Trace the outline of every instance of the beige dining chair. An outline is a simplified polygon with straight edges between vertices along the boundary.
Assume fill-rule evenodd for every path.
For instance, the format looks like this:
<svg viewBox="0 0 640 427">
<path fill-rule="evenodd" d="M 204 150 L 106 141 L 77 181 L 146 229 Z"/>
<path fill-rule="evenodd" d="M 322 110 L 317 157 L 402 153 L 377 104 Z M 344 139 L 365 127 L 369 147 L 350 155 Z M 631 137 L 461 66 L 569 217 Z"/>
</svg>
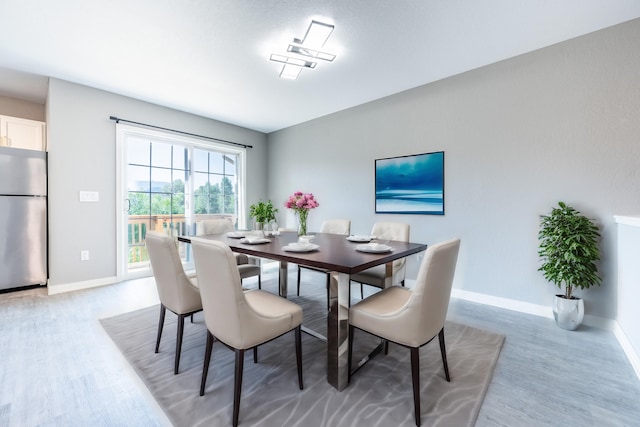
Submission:
<svg viewBox="0 0 640 427">
<path fill-rule="evenodd" d="M 178 315 L 174 370 L 174 374 L 178 374 L 184 326 L 184 318 L 202 310 L 202 305 L 199 290 L 190 277 L 185 274 L 174 240 L 167 235 L 159 232 L 148 231 L 145 238 L 148 253 L 160 301 L 160 314 L 155 352 L 158 353 L 167 309 Z"/>
<path fill-rule="evenodd" d="M 235 231 L 234 225 L 229 218 L 219 218 L 215 219 L 211 219 L 196 222 L 196 236 L 199 236 L 211 234 L 220 234 Z M 234 253 L 241 279 L 257 276 L 258 278 L 258 289 L 261 289 L 261 266 L 257 263 L 253 263 L 251 259 L 246 254 Z"/>
<path fill-rule="evenodd" d="M 385 340 L 385 354 L 388 349 L 388 340 L 410 349 L 414 404 L 415 425 L 420 426 L 420 383 L 419 348 L 428 343 L 438 336 L 446 380 L 450 381 L 445 345 L 444 328 L 460 244 L 460 239 L 453 239 L 429 247 L 421 264 L 413 290 L 396 286 L 385 289 L 357 303 L 349 309 L 349 337 L 348 360 L 349 381 L 351 377 L 352 353 L 355 327 Z"/>
<path fill-rule="evenodd" d="M 204 395 L 206 382 L 214 340 L 218 340 L 235 351 L 235 369 L 233 425 L 237 426 L 238 422 L 242 383 L 244 356 L 245 350 L 254 349 L 254 362 L 257 362 L 257 347 L 293 330 L 295 337 L 295 348 L 299 388 L 303 390 L 301 342 L 301 325 L 303 317 L 302 307 L 278 296 L 265 291 L 257 290 L 242 292 L 233 254 L 228 246 L 220 242 L 194 238 L 192 242 L 192 246 L 198 281 L 202 298 L 207 335 L 205 355 L 200 391 L 200 396 Z"/>
<path fill-rule="evenodd" d="M 394 222 L 379 222 L 373 225 L 371 233 L 378 241 L 382 242 L 392 240 L 408 242 L 410 238 L 410 228 L 409 224 Z M 385 287 L 386 273 L 386 266 L 385 264 L 370 268 L 358 273 L 351 275 L 350 280 L 355 282 L 360 283 L 361 293 L 361 298 L 364 298 L 363 287 L 364 284 L 383 289 Z M 402 258 L 392 262 L 392 285 L 404 285 L 406 270 L 406 258 Z"/>
<path fill-rule="evenodd" d="M 350 220 L 346 219 L 332 219 L 323 221 L 320 230 L 321 233 L 328 233 L 348 236 L 350 233 Z M 300 296 L 301 270 L 306 269 L 322 273 L 326 275 L 327 309 L 329 309 L 329 298 L 330 276 L 330 270 L 308 266 L 302 266 L 298 265 L 297 284 L 297 295 Z"/>
</svg>

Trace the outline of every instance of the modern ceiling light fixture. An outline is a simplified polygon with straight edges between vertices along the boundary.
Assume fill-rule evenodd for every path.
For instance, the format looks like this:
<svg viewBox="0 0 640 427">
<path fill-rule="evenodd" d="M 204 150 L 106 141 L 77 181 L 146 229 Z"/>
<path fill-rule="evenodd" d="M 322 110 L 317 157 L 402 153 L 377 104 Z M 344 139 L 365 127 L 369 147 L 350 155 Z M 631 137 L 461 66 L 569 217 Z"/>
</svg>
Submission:
<svg viewBox="0 0 640 427">
<path fill-rule="evenodd" d="M 335 27 L 332 25 L 323 23 L 318 21 L 312 20 L 310 25 L 305 36 L 302 40 L 294 39 L 294 42 L 303 45 L 310 47 L 321 48 L 325 44 Z"/>
<path fill-rule="evenodd" d="M 303 68 L 307 68 L 314 69 L 317 64 L 316 62 L 312 62 L 301 59 L 286 56 L 275 54 L 271 54 L 270 60 L 276 62 L 280 62 L 285 64 L 280 74 L 281 79 L 282 78 L 295 80 Z"/>
<path fill-rule="evenodd" d="M 289 44 L 287 51 L 309 57 L 320 59 L 331 62 L 335 59 L 335 55 L 327 53 L 297 45 Z"/>
<path fill-rule="evenodd" d="M 332 25 L 313 20 L 312 21 L 303 39 L 294 38 L 293 43 L 288 45 L 287 52 L 302 56 L 308 58 L 312 58 L 321 60 L 331 62 L 335 59 L 336 55 L 329 53 L 320 51 L 333 31 L 335 27 Z M 271 54 L 270 61 L 280 62 L 285 64 L 280 74 L 280 78 L 292 79 L 296 79 L 303 68 L 314 69 L 318 63 L 286 55 L 275 54 Z"/>
</svg>

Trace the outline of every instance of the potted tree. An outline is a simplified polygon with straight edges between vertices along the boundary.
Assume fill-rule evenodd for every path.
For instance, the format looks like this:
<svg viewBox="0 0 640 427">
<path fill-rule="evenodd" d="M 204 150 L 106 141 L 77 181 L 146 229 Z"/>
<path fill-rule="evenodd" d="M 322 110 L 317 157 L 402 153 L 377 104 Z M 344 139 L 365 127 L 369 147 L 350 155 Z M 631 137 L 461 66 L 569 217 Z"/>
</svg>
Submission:
<svg viewBox="0 0 640 427">
<path fill-rule="evenodd" d="M 271 222 L 276 220 L 275 214 L 278 212 L 278 209 L 273 207 L 271 200 L 267 202 L 259 202 L 250 206 L 249 211 L 249 216 L 254 219 L 255 223 L 255 229 L 259 230 L 263 230 L 265 225 L 269 224 Z"/>
<path fill-rule="evenodd" d="M 540 228 L 538 236 L 540 244 L 538 253 L 543 263 L 538 270 L 543 272 L 545 279 L 556 285 L 560 289 L 564 288 L 564 294 L 557 294 L 554 303 L 553 312 L 557 325 L 565 329 L 574 330 L 581 324 L 584 314 L 584 305 L 582 299 L 573 295 L 575 288 L 585 289 L 600 284 L 601 279 L 598 275 L 596 262 L 599 258 L 598 238 L 600 237 L 599 230 L 593 221 L 563 202 L 559 202 L 558 207 L 553 208 L 550 214 L 541 216 Z"/>
</svg>

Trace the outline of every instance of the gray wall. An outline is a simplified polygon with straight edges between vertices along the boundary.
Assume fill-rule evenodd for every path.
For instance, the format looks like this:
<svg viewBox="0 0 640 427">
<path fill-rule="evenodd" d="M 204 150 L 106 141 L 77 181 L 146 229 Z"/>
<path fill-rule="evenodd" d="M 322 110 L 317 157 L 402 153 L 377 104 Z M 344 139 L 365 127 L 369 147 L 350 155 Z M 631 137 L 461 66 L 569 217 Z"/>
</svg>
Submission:
<svg viewBox="0 0 640 427">
<path fill-rule="evenodd" d="M 47 112 L 49 155 L 49 216 L 50 236 L 49 247 L 50 277 L 49 286 L 66 285 L 114 277 L 116 273 L 116 200 L 115 123 L 108 118 L 112 115 L 131 120 L 242 143 L 255 146 L 248 150 L 247 203 L 252 203 L 266 193 L 266 136 L 261 133 L 83 86 L 51 78 L 47 103 Z M 100 203 L 78 203 L 79 190 L 99 191 Z M 90 250 L 90 261 L 80 261 L 79 252 L 84 249 Z"/>
<path fill-rule="evenodd" d="M 409 222 L 413 241 L 432 243 L 458 235 L 462 240 L 455 287 L 461 290 L 548 307 L 557 289 L 546 282 L 538 271 L 537 238 L 539 215 L 546 213 L 561 199 L 599 222 L 602 234 L 601 287 L 583 293 L 587 314 L 609 319 L 616 318 L 616 229 L 612 215 L 640 213 L 640 19 L 630 22 L 295 126 L 268 135 L 269 196 L 281 204 L 292 191 L 314 192 L 322 205 L 309 215 L 310 229 L 317 230 L 323 218 L 346 217 L 352 220 L 352 233 L 367 233 L 374 222 L 386 220 Z M 446 215 L 442 216 L 410 215 L 374 215 L 373 159 L 445 150 Z M 416 278 L 415 259 L 409 265 L 409 278 Z"/>
</svg>

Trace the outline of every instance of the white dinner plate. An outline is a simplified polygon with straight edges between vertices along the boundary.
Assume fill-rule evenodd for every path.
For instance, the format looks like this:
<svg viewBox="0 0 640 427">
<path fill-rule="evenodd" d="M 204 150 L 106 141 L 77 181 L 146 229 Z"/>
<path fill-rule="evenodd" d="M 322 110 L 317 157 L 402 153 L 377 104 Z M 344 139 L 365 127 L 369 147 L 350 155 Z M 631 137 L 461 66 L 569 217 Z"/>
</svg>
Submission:
<svg viewBox="0 0 640 427">
<path fill-rule="evenodd" d="M 371 241 L 371 237 L 370 236 L 360 235 L 350 235 L 352 236 L 348 236 L 346 239 L 352 242 L 355 242 L 366 243 Z"/>
<path fill-rule="evenodd" d="M 251 244 L 257 244 L 270 243 L 271 241 L 270 239 L 262 238 L 244 238 L 240 240 L 240 243 Z"/>
<path fill-rule="evenodd" d="M 285 251 L 294 252 L 309 252 L 315 250 L 316 250 L 320 247 L 316 244 L 309 243 L 307 244 L 297 244 L 284 246 L 282 249 Z"/>
<path fill-rule="evenodd" d="M 381 253 L 390 252 L 394 249 L 388 245 L 373 243 L 375 244 L 365 244 L 356 246 L 356 250 L 361 252 L 374 253 Z"/>
<path fill-rule="evenodd" d="M 229 232 L 227 233 L 227 237 L 232 238 L 241 238 L 245 237 L 245 234 L 242 232 L 235 231 L 233 232 Z"/>
</svg>

